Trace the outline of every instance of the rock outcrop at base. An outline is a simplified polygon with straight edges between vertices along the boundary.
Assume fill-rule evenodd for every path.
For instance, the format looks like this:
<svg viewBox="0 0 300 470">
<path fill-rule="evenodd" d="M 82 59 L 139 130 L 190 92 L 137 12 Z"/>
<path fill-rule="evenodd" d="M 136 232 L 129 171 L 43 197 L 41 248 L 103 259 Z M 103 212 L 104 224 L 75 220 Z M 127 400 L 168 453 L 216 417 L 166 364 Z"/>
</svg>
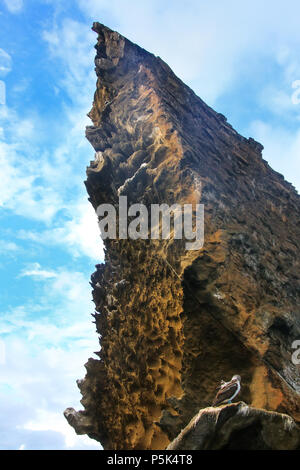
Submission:
<svg viewBox="0 0 300 470">
<path fill-rule="evenodd" d="M 255 408 L 249 406 L 242 402 L 240 402 L 216 408 L 211 407 L 200 410 L 198 413 L 173 441 L 168 445 L 167 450 L 300 450 L 300 429 L 292 418 L 287 415 Z"/>
<path fill-rule="evenodd" d="M 96 310 L 94 318 L 101 345 L 98 359 L 88 359 L 86 377 L 79 382 L 84 411 L 68 413 L 70 424 L 79 432 L 84 431 L 108 449 L 164 449 L 199 410 L 211 404 L 217 383 L 238 374 L 242 377 L 241 399 L 255 407 L 286 413 L 300 421 L 299 393 L 300 389 L 299 365 L 292 363 L 293 342 L 300 337 L 300 198 L 295 189 L 262 158 L 262 145 L 237 133 L 223 116 L 206 105 L 190 88 L 183 84 L 163 61 L 97 22 L 92 27 L 98 35 L 96 58 L 97 87 L 90 116 L 93 125 L 87 127 L 86 134 L 96 153 L 87 171 L 86 185 L 90 201 L 96 211 L 99 204 L 108 203 L 118 206 L 120 196 L 127 196 L 128 206 L 141 202 L 149 209 L 151 204 L 205 204 L 205 242 L 202 249 L 186 251 L 185 240 L 172 239 L 105 239 L 105 264 L 99 264 L 91 279 Z"/>
</svg>

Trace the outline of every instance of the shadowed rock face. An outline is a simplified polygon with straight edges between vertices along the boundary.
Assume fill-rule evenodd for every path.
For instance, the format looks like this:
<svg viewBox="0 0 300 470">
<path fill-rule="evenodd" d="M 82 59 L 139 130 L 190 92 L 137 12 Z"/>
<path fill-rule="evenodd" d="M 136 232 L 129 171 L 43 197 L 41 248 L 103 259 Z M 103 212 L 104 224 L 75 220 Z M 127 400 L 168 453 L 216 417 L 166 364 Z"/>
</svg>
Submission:
<svg viewBox="0 0 300 470">
<path fill-rule="evenodd" d="M 287 413 L 300 421 L 299 394 L 300 390 L 299 367 L 291 362 L 293 340 L 300 339 L 300 283 L 299 264 L 300 242 L 300 198 L 292 186 L 279 174 L 273 171 L 261 156 L 262 146 L 253 140 L 242 137 L 227 123 L 226 118 L 209 107 L 175 76 L 164 62 L 101 24 L 95 23 L 92 28 L 98 35 L 96 60 L 97 87 L 90 116 L 94 125 L 87 127 L 86 134 L 96 152 L 87 172 L 86 185 L 90 201 L 95 209 L 102 203 L 118 204 L 118 196 L 128 196 L 128 203 L 161 204 L 203 203 L 205 207 L 205 243 L 201 250 L 185 251 L 185 240 L 105 240 L 105 264 L 98 265 L 91 279 L 96 310 L 95 321 L 101 344 L 100 360 L 88 359 L 86 378 L 78 382 L 82 395 L 83 412 L 67 409 L 66 417 L 77 432 L 86 433 L 110 449 L 164 449 L 199 410 L 212 402 L 217 383 L 238 373 L 242 378 L 241 398 L 253 406 Z"/>
<path fill-rule="evenodd" d="M 181 432 L 167 448 L 169 450 L 295 450 L 300 449 L 300 429 L 292 418 L 287 415 L 250 407 L 243 402 L 239 402 L 218 408 L 209 407 L 201 410 Z"/>
</svg>

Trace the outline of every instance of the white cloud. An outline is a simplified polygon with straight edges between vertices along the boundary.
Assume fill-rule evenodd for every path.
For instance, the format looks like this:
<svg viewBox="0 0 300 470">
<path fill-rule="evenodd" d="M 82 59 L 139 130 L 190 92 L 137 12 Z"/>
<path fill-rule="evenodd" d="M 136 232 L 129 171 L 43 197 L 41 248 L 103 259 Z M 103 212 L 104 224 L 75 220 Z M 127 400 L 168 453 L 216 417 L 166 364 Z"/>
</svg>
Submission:
<svg viewBox="0 0 300 470">
<path fill-rule="evenodd" d="M 62 126 L 52 123 L 47 114 L 42 115 L 21 105 L 19 110 L 0 106 L 0 124 L 2 128 L 0 146 L 0 204 L 10 213 L 24 217 L 32 224 L 42 222 L 28 230 L 28 222 L 23 233 L 39 244 L 43 243 L 58 246 L 75 256 L 85 256 L 98 261 L 101 257 L 101 241 L 95 213 L 87 201 L 83 183 L 85 166 L 94 153 L 84 137 L 84 126 L 89 123 L 86 114 L 91 106 L 95 84 L 93 65 L 94 53 L 94 34 L 84 25 L 72 20 L 65 20 L 61 29 L 57 27 L 43 34 L 51 54 L 46 58 L 50 68 L 55 70 L 53 86 L 60 90 L 62 106 L 55 118 Z M 28 301 L 22 305 L 14 305 L 1 314 L 1 328 L 5 349 L 5 363 L 0 365 L 0 413 L 2 417 L 0 425 L 1 440 L 0 447 L 19 449 L 88 449 L 101 447 L 85 436 L 77 436 L 67 423 L 62 413 L 66 407 L 81 408 L 80 397 L 75 381 L 86 374 L 82 364 L 100 348 L 91 315 L 94 309 L 89 282 L 89 274 L 57 266 L 57 259 L 53 258 L 51 267 L 44 266 L 38 257 L 21 269 L 17 281 L 29 287 Z M 23 92 L 29 81 L 11 89 L 14 94 Z M 0 249 L 9 248 L 12 253 L 19 248 L 13 241 L 7 247 L 4 241 Z"/>
<path fill-rule="evenodd" d="M 15 130 L 15 139 L 19 142 L 20 142 L 24 139 L 28 139 L 26 140 L 32 139 L 35 133 L 35 125 L 33 119 L 26 118 L 18 121 L 18 124 Z"/>
<path fill-rule="evenodd" d="M 11 71 L 12 64 L 12 60 L 10 55 L 5 51 L 1 48 L 0 49 L 0 77 L 4 77 L 5 75 Z"/>
<path fill-rule="evenodd" d="M 93 151 L 84 137 L 84 127 L 89 123 L 86 113 L 91 103 L 95 79 L 92 65 L 94 52 L 91 46 L 91 33 L 81 24 L 67 19 L 62 28 L 43 33 L 51 50 L 51 58 L 56 64 L 59 59 L 62 69 L 58 76 L 58 83 L 72 98 L 72 104 L 64 107 L 60 119 L 65 121 L 63 136 L 52 152 L 43 149 L 48 147 L 45 141 L 41 151 L 37 136 L 41 136 L 43 127 L 47 128 L 50 124 L 43 123 L 44 119 L 36 113 L 27 111 L 20 117 L 17 111 L 6 106 L 0 107 L 0 122 L 3 126 L 3 138 L 7 136 L 6 141 L 0 139 L 0 176 L 2 183 L 0 189 L 0 206 L 30 220 L 41 221 L 46 225 L 46 229 L 39 229 L 39 232 L 21 230 L 20 238 L 33 240 L 38 244 L 48 244 L 59 246 L 75 257 L 86 256 L 97 262 L 103 258 L 102 245 L 96 215 L 87 200 L 83 182 L 84 178 L 84 162 L 91 159 Z M 34 274 L 41 277 L 42 272 Z M 63 42 L 64 48 L 60 47 Z"/>
<path fill-rule="evenodd" d="M 83 189 L 84 169 L 85 161 L 91 160 L 92 150 L 85 140 L 84 131 L 85 125 L 89 122 L 86 114 L 91 104 L 95 79 L 92 65 L 93 61 L 92 33 L 80 23 L 72 20 L 66 20 L 62 28 L 57 28 L 43 33 L 50 50 L 52 61 L 57 70 L 57 84 L 72 99 L 72 104 L 65 106 L 57 118 L 63 123 L 60 129 L 46 117 L 41 116 L 34 110 L 23 109 L 20 111 L 0 105 L 1 138 L 0 143 L 0 176 L 3 183 L 0 189 L 0 205 L 18 215 L 31 219 L 44 222 L 50 226 L 58 212 L 66 210 L 74 203 L 74 198 L 85 197 Z M 9 70 L 11 60 L 5 51 L 0 50 L 0 67 L 5 58 L 5 71 Z M 53 149 L 53 139 L 49 140 L 52 124 L 55 128 L 56 148 Z M 51 146 L 51 152 L 45 149 Z M 79 233 L 81 240 L 84 233 Z M 79 165 L 82 161 L 81 172 Z"/>
<path fill-rule="evenodd" d="M 295 132 L 286 129 L 280 125 L 275 126 L 262 121 L 254 121 L 249 128 L 249 133 L 257 140 L 263 143 L 264 147 L 263 156 L 268 162 L 273 169 L 283 174 L 286 180 L 293 183 L 293 184 L 300 193 L 300 129 Z"/>
<path fill-rule="evenodd" d="M 15 83 L 11 86 L 11 92 L 15 94 L 15 95 L 20 94 L 24 94 L 28 90 L 31 83 L 31 79 L 27 77 L 22 77 L 24 78 L 20 79 Z"/>
<path fill-rule="evenodd" d="M 259 101 L 263 108 L 270 111 L 275 115 L 282 117 L 283 113 L 285 113 L 285 117 L 290 116 L 295 119 L 298 119 L 299 110 L 293 103 L 292 98 L 293 90 L 291 84 L 288 86 L 282 84 L 282 87 L 279 87 L 278 84 L 273 83 L 273 84 L 265 86 L 261 92 L 260 91 Z"/>
<path fill-rule="evenodd" d="M 103 244 L 100 236 L 100 232 L 97 221 L 97 215 L 89 202 L 79 202 L 67 209 L 71 218 L 63 221 L 58 227 L 52 227 L 51 229 L 43 230 L 38 232 L 22 230 L 16 235 L 21 239 L 34 241 L 35 243 L 47 246 L 61 246 L 66 250 L 74 257 L 85 256 L 96 262 L 102 261 L 104 256 L 103 249 Z"/>
<path fill-rule="evenodd" d="M 4 122 L 5 130 L 9 132 L 11 126 L 15 126 L 16 129 L 13 140 L 7 141 L 0 141 L 0 175 L 2 183 L 0 187 L 0 206 L 8 209 L 19 215 L 40 221 L 49 222 L 63 204 L 61 197 L 56 187 L 47 184 L 47 168 L 45 163 L 48 157 L 39 155 L 40 159 L 37 158 L 38 154 L 38 150 L 31 141 L 34 127 L 32 121 L 27 119 L 18 119 L 14 111 L 2 106 L 0 118 L 0 122 Z M 44 184 L 40 182 L 44 179 Z"/>
<path fill-rule="evenodd" d="M 25 334 L 30 339 L 36 338 L 38 342 L 42 344 L 51 341 L 56 345 L 64 347 L 72 340 L 75 346 L 87 344 L 89 345 L 91 341 L 97 342 L 97 338 L 95 337 L 91 314 L 94 310 L 94 306 L 91 299 L 91 288 L 89 282 L 89 274 L 85 276 L 82 272 L 70 271 L 63 268 L 59 268 L 55 271 L 48 269 L 39 268 L 35 270 L 30 270 L 21 273 L 32 277 L 34 281 L 44 282 L 43 287 L 37 296 L 37 301 L 31 305 L 31 303 L 20 310 L 20 317 L 16 316 L 11 323 L 16 330 L 21 324 Z M 40 315 L 39 321 L 35 319 L 36 314 Z M 4 319 L 9 320 L 5 315 Z"/>
<path fill-rule="evenodd" d="M 0 142 L 0 172 L 2 183 L 3 181 L 7 184 L 1 184 L 0 193 L 0 205 L 4 206 L 3 205 L 7 202 L 11 201 L 15 195 L 16 195 L 21 191 L 25 191 L 30 189 L 34 179 L 34 175 L 23 174 L 23 179 L 21 176 L 22 170 L 13 164 L 17 159 L 16 147 L 12 145 L 9 145 L 3 142 Z"/>
<path fill-rule="evenodd" d="M 270 0 L 262 2 L 258 0 L 239 2 L 228 0 L 225 5 L 217 1 L 210 2 L 167 0 L 163 2 L 156 0 L 149 2 L 131 1 L 130 7 L 135 15 L 128 15 L 128 3 L 118 0 L 76 0 L 82 11 L 90 20 L 104 22 L 109 17 L 109 26 L 148 50 L 162 57 L 185 82 L 189 82 L 202 98 L 212 104 L 225 92 L 231 89 L 237 81 L 242 79 L 245 69 L 249 75 L 257 73 L 257 67 L 253 67 L 253 59 L 260 60 L 260 69 L 265 70 L 266 56 L 276 61 L 280 50 L 293 48 L 296 56 L 300 41 L 298 23 L 299 5 L 297 0 L 287 0 L 285 10 Z"/>
<path fill-rule="evenodd" d="M 5 240 L 0 240 L 0 253 L 2 254 L 6 254 L 18 252 L 20 249 L 20 247 L 15 243 L 11 241 Z"/>
<path fill-rule="evenodd" d="M 57 244 L 61 242 L 65 244 L 74 256 L 78 256 L 83 254 L 94 260 L 98 260 L 103 259 L 103 245 L 100 236 L 100 232 L 97 221 L 97 216 L 90 203 L 81 202 L 73 210 L 74 216 L 71 221 L 67 221 L 63 227 L 52 232 Z"/>
<path fill-rule="evenodd" d="M 50 278 L 57 277 L 57 273 L 51 270 L 47 270 L 41 269 L 41 267 L 39 263 L 32 263 L 31 265 L 21 271 L 20 276 L 21 277 L 27 276 L 32 277 L 43 280 L 44 279 Z"/>
<path fill-rule="evenodd" d="M 75 346 L 89 344 L 91 340 L 95 342 L 97 341 L 90 315 L 93 310 L 93 305 L 91 299 L 91 289 L 89 283 L 89 276 L 81 272 L 71 271 L 59 266 L 56 270 L 44 268 L 37 262 L 30 264 L 21 271 L 19 277 L 27 276 L 38 282 L 42 283 L 35 295 L 35 300 L 29 300 L 28 304 L 13 308 L 13 315 L 11 309 L 1 314 L 1 333 L 16 335 L 18 331 L 22 332 L 22 337 L 30 340 L 35 339 L 35 346 L 52 343 L 56 347 L 65 347 L 72 338 Z"/>
<path fill-rule="evenodd" d="M 4 2 L 7 8 L 10 12 L 14 14 L 18 13 L 22 10 L 23 6 L 23 0 L 4 0 Z"/>
<path fill-rule="evenodd" d="M 86 436 L 77 436 L 74 431 L 68 424 L 63 415 L 64 409 L 69 406 L 80 408 L 79 400 L 80 396 L 79 392 L 76 388 L 76 379 L 85 375 L 82 365 L 90 354 L 88 348 L 70 348 L 69 351 L 44 344 L 44 348 L 37 347 L 33 341 L 26 340 L 19 337 L 6 339 L 8 353 L 6 364 L 0 366 L 0 410 L 2 418 L 0 425 L 1 440 L 0 449 L 52 449 L 100 449 L 100 445 Z"/>
<path fill-rule="evenodd" d="M 35 419 L 25 422 L 22 428 L 27 430 L 40 431 L 53 431 L 62 434 L 64 438 L 66 448 L 71 448 L 75 447 L 79 440 L 84 445 L 90 446 L 94 445 L 96 450 L 100 448 L 99 443 L 90 439 L 86 436 L 77 436 L 74 431 L 69 425 L 63 416 L 58 414 L 58 413 L 42 409 L 36 410 L 36 415 Z"/>
<path fill-rule="evenodd" d="M 67 18 L 63 22 L 61 27 L 56 26 L 50 30 L 44 30 L 42 36 L 48 45 L 51 57 L 60 68 L 58 71 L 61 75 L 57 84 L 62 87 L 76 105 L 86 106 L 90 107 L 94 91 L 95 81 L 95 77 L 93 68 L 94 58 L 94 54 L 93 45 L 95 41 L 94 33 L 88 28 L 86 24 Z M 84 112 L 81 116 L 85 116 Z"/>
<path fill-rule="evenodd" d="M 90 205 L 86 202 L 83 182 L 84 178 L 84 164 L 91 159 L 93 152 L 84 135 L 84 130 L 89 121 L 86 114 L 91 104 L 95 83 L 95 78 L 92 64 L 94 53 L 92 45 L 94 41 L 94 34 L 83 24 L 67 18 L 60 29 L 56 26 L 51 30 L 42 32 L 49 49 L 52 63 L 57 69 L 57 85 L 71 98 L 72 103 L 64 107 L 59 118 L 64 123 L 61 127 L 61 135 L 56 136 L 57 145 L 51 152 L 46 150 L 48 145 L 47 138 L 51 124 L 35 112 L 20 113 L 6 106 L 0 107 L 0 122 L 4 140 L 0 141 L 0 176 L 3 183 L 0 189 L 0 206 L 7 209 L 20 216 L 45 223 L 47 227 L 35 241 L 45 241 L 63 246 L 74 256 L 86 255 L 97 260 L 101 257 L 101 243 L 96 217 Z M 28 234 L 34 240 L 35 233 Z"/>
<path fill-rule="evenodd" d="M 64 409 L 69 406 L 80 408 L 80 396 L 75 381 L 85 375 L 83 365 L 93 352 L 100 349 L 90 313 L 92 309 L 90 288 L 87 276 L 80 272 L 68 271 L 64 268 L 50 269 L 35 263 L 28 266 L 20 272 L 22 276 L 29 276 L 43 284 L 39 295 L 35 295 L 33 299 L 26 304 L 1 313 L 1 331 L 5 348 L 5 361 L 0 364 L 0 413 L 3 418 L 9 409 L 10 419 L 2 419 L 0 425 L 0 434 L 5 428 L 5 438 L 0 444 L 0 448 L 29 449 L 40 448 L 55 449 L 99 449 L 100 445 L 85 436 L 77 436 L 63 416 Z"/>
<path fill-rule="evenodd" d="M 1 80 L 0 81 L 0 105 L 5 105 L 6 103 L 6 87 L 5 83 Z M 3 129 L 1 128 L 0 138 L 2 138 L 3 134 Z"/>
</svg>

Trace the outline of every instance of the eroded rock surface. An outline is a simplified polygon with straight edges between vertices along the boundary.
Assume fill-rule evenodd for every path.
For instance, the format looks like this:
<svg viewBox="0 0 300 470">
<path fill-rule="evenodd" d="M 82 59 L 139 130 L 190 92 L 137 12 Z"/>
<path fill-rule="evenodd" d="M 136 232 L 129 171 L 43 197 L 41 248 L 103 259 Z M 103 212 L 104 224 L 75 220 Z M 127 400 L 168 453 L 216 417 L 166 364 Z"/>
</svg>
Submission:
<svg viewBox="0 0 300 470">
<path fill-rule="evenodd" d="M 292 186 L 262 159 L 262 145 L 240 135 L 227 123 L 226 118 L 209 107 L 189 88 L 181 82 L 164 62 L 101 24 L 95 23 L 92 28 L 98 35 L 96 60 L 97 87 L 92 109 L 89 114 L 93 124 L 87 128 L 86 135 L 97 153 L 87 172 L 86 185 L 90 201 L 95 209 L 102 203 L 118 204 L 119 195 L 128 196 L 128 205 L 141 202 L 148 207 L 154 203 L 165 204 L 203 203 L 205 207 L 205 244 L 201 250 L 185 251 L 185 240 L 105 240 L 105 264 L 99 265 L 91 280 L 96 308 L 95 321 L 101 344 L 99 360 L 88 359 L 86 379 L 79 381 L 87 433 L 109 449 L 164 449 L 199 410 L 210 405 L 220 379 L 229 380 L 234 373 L 242 376 L 241 399 L 255 407 L 287 413 L 300 421 L 299 395 L 300 389 L 299 366 L 292 364 L 292 342 L 300 337 L 300 283 L 299 264 L 300 242 L 300 198 Z M 72 412 L 70 423 L 76 430 L 83 430 L 81 417 Z"/>
<path fill-rule="evenodd" d="M 300 429 L 292 418 L 287 415 L 251 407 L 241 402 L 233 404 L 227 405 L 217 408 L 210 407 L 201 410 L 181 432 L 167 448 L 169 450 L 295 450 L 300 449 Z"/>
</svg>

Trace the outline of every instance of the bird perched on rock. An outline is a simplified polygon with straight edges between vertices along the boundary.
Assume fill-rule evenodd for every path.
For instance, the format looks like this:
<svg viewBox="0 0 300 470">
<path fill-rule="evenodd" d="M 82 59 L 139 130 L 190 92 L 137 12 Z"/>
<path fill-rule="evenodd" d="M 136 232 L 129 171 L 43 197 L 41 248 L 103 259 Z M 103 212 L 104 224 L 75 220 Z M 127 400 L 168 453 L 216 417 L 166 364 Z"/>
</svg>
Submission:
<svg viewBox="0 0 300 470">
<path fill-rule="evenodd" d="M 238 375 L 234 375 L 230 381 L 228 382 L 221 381 L 221 386 L 217 387 L 219 390 L 216 396 L 212 405 L 212 406 L 216 406 L 222 403 L 231 403 L 232 401 L 237 395 L 240 391 L 241 387 L 241 377 Z"/>
</svg>

